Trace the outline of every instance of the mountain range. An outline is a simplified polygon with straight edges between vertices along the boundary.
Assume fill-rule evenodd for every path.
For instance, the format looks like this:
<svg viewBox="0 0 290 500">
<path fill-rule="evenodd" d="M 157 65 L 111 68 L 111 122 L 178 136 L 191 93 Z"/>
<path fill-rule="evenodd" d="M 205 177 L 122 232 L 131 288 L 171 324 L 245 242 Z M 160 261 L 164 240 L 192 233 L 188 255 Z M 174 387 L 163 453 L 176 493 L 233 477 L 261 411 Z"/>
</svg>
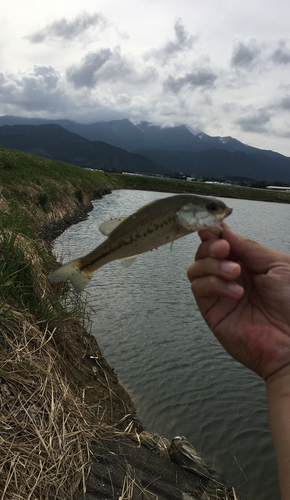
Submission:
<svg viewBox="0 0 290 500">
<path fill-rule="evenodd" d="M 123 149 L 112 146 L 104 142 L 98 141 L 91 141 L 71 132 L 56 124 L 49 124 L 47 125 L 17 125 L 9 126 L 5 125 L 0 127 L 0 146 L 12 149 L 16 149 L 48 158 L 58 160 L 85 168 L 100 169 L 104 170 L 115 169 L 133 171 L 152 174 L 159 172 L 165 176 L 167 170 L 153 161 L 141 155 L 127 152 Z"/>
<path fill-rule="evenodd" d="M 165 175 L 177 172 L 194 176 L 202 176 L 220 178 L 243 178 L 290 183 L 290 158 L 269 150 L 263 150 L 246 145 L 231 137 L 212 137 L 203 133 L 194 133 L 185 125 L 173 127 L 159 127 L 144 121 L 135 125 L 127 119 L 83 124 L 67 120 L 50 120 L 9 116 L 0 116 L 0 146 L 25 151 L 89 168 L 119 169 L 151 174 L 158 173 Z"/>
</svg>

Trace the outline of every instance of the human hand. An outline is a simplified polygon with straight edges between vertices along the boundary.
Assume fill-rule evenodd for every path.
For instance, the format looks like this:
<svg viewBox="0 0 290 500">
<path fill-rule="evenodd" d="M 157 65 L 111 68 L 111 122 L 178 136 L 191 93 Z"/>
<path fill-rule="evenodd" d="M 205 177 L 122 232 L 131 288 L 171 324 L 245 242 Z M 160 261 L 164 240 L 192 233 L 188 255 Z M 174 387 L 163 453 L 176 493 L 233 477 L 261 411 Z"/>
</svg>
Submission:
<svg viewBox="0 0 290 500">
<path fill-rule="evenodd" d="M 236 359 L 260 375 L 266 380 L 288 366 L 290 373 L 290 255 L 269 249 L 255 242 L 236 235 L 226 224 L 222 223 L 223 233 L 220 239 L 210 231 L 204 230 L 199 233 L 202 241 L 196 253 L 195 262 L 188 270 L 188 276 L 196 301 L 205 320 L 225 349 Z"/>
</svg>

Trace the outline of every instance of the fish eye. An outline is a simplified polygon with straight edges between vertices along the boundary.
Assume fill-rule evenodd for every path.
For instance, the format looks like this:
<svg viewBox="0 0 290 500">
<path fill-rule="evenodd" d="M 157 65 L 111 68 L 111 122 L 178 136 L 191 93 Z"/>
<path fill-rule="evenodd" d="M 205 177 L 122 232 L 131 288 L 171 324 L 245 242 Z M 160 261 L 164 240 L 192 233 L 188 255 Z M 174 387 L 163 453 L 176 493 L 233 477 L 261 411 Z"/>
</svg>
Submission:
<svg viewBox="0 0 290 500">
<path fill-rule="evenodd" d="M 215 202 L 210 202 L 207 206 L 207 210 L 210 212 L 217 212 L 219 207 L 218 208 L 218 204 Z"/>
</svg>

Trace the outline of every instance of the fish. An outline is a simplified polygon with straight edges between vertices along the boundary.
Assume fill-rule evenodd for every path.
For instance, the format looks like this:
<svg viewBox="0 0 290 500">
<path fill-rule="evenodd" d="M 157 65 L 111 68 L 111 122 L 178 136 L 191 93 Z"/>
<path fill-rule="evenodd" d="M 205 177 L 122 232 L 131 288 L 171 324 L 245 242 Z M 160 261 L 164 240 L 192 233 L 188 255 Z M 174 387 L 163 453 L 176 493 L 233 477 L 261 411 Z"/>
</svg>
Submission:
<svg viewBox="0 0 290 500">
<path fill-rule="evenodd" d="M 76 292 L 80 293 L 87 285 L 97 269 L 117 259 L 126 267 L 132 264 L 140 254 L 156 249 L 163 245 L 174 241 L 193 232 L 206 228 L 216 231 L 221 231 L 220 223 L 232 213 L 232 209 L 226 206 L 224 202 L 215 198 L 192 194 L 180 194 L 156 200 L 144 206 L 129 216 L 110 220 L 102 224 L 98 229 L 108 238 L 87 255 L 76 259 L 51 272 L 48 277 L 51 282 L 59 282 L 70 280 Z"/>
</svg>

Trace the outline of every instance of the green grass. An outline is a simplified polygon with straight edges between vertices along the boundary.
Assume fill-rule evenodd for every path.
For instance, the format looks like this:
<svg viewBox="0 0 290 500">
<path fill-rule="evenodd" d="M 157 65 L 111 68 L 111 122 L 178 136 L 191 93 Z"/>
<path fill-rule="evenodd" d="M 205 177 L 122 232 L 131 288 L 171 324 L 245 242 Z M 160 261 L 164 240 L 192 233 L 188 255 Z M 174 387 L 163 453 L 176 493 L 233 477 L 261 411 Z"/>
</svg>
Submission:
<svg viewBox="0 0 290 500">
<path fill-rule="evenodd" d="M 75 195 L 77 199 L 80 203 L 83 203 L 83 200 L 84 198 L 82 189 L 78 188 L 75 192 Z"/>
<path fill-rule="evenodd" d="M 0 147 L 0 174 L 1 182 L 6 186 L 14 186 L 16 180 L 21 186 L 29 183 L 38 187 L 41 186 L 48 191 L 54 189 L 53 184 L 64 185 L 71 183 L 76 190 L 80 186 L 87 190 L 93 189 L 99 187 L 100 182 L 105 184 L 106 179 L 106 175 L 101 172 L 92 172 L 73 165 L 66 164 L 62 162 L 48 159 L 14 150 L 10 150 Z M 9 168 L 5 165 L 9 164 Z"/>
<path fill-rule="evenodd" d="M 29 220 L 25 217 L 11 213 L 9 214 L 3 214 L 0 218 L 0 299 L 2 314 L 4 304 L 25 309 L 40 319 L 39 310 L 40 304 L 39 297 L 40 293 L 39 288 L 40 282 L 39 275 L 41 264 L 41 248 L 38 244 L 37 240 L 31 235 Z"/>
<path fill-rule="evenodd" d="M 0 279 L 0 294 L 5 297 L 8 302 L 26 307 L 30 301 L 36 302 L 37 299 L 33 285 L 32 275 L 33 269 L 32 262 L 25 261 L 24 251 L 16 243 L 17 234 L 12 232 L 7 232 L 2 230 L 0 234 L 1 238 L 1 245 L 0 264 L 1 268 Z"/>
<path fill-rule="evenodd" d="M 24 211 L 29 214 L 33 214 L 33 226 L 40 226 L 45 223 L 43 214 L 49 214 L 57 211 L 73 212 L 77 205 L 88 204 L 91 198 L 98 198 L 109 192 L 113 186 L 106 173 L 88 171 L 79 167 L 21 152 L 0 147 L 0 199 L 5 201 L 5 207 L 19 214 Z"/>
<path fill-rule="evenodd" d="M 36 238 L 32 229 L 31 218 L 22 214 L 12 212 L 8 214 L 0 214 L 0 338 L 2 330 L 9 321 L 10 311 L 22 311 L 22 315 L 32 318 L 41 330 L 54 331 L 56 337 L 64 328 L 67 321 L 73 318 L 82 320 L 86 317 L 85 306 L 77 295 L 71 292 L 66 283 L 54 288 L 47 279 L 47 275 L 55 265 L 55 260 L 42 241 Z"/>
<path fill-rule="evenodd" d="M 27 206 L 31 212 L 33 205 L 40 205 L 46 213 L 53 209 L 53 204 L 57 203 L 67 205 L 69 199 L 76 201 L 81 204 L 93 198 L 98 198 L 114 189 L 138 189 L 168 192 L 184 192 L 215 196 L 249 199 L 286 203 L 290 203 L 290 193 L 274 192 L 264 189 L 258 189 L 236 186 L 226 186 L 149 177 L 134 176 L 85 170 L 79 167 L 21 152 L 0 147 L 0 179 L 2 191 L 2 195 L 13 208 Z"/>
<path fill-rule="evenodd" d="M 74 166 L 17 151 L 0 148 L 0 208 L 0 262 L 0 327 L 4 328 L 5 320 L 9 311 L 18 309 L 31 318 L 45 330 L 54 331 L 54 338 L 67 328 L 68 320 L 83 319 L 86 315 L 84 305 L 76 295 L 72 293 L 67 285 L 53 286 L 47 279 L 47 274 L 57 265 L 50 251 L 37 236 L 40 226 L 51 221 L 56 213 L 58 217 L 72 213 L 78 205 L 87 204 L 91 198 L 110 192 L 110 182 L 106 174 L 99 172 L 90 172 Z"/>
<path fill-rule="evenodd" d="M 144 177 L 119 174 L 109 174 L 111 183 L 117 188 L 132 189 L 139 189 L 156 191 L 182 193 L 186 192 L 209 196 L 235 198 L 247 199 L 283 203 L 290 203 L 290 193 L 282 192 L 276 192 L 264 189 L 258 189 L 245 187 L 234 185 L 218 185 L 208 184 L 200 182 L 182 181 L 170 179 L 163 179 L 151 177 Z"/>
</svg>

